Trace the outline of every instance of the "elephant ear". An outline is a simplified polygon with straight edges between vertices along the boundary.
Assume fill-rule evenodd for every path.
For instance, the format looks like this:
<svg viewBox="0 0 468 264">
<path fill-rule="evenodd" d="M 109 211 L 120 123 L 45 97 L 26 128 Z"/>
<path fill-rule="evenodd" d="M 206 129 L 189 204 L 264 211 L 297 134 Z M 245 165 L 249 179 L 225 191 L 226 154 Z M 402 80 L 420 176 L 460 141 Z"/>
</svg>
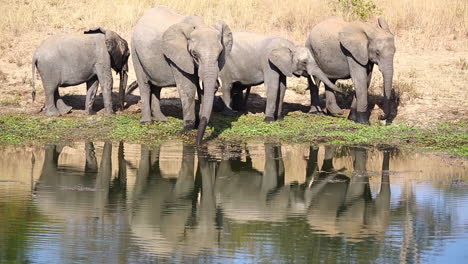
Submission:
<svg viewBox="0 0 468 264">
<path fill-rule="evenodd" d="M 195 27 L 192 25 L 184 22 L 180 22 L 169 27 L 164 33 L 162 39 L 163 39 L 163 43 L 162 47 L 164 55 L 169 59 L 179 68 L 183 71 L 189 74 L 194 74 L 195 70 L 193 59 L 188 50 L 188 41 L 190 34 L 194 29 Z"/>
<path fill-rule="evenodd" d="M 112 68 L 118 72 L 122 71 L 125 65 L 130 54 L 127 41 L 122 38 L 116 33 L 110 30 L 107 30 L 101 27 L 95 27 L 88 30 L 84 31 L 84 34 L 105 34 L 105 42 L 107 50 L 110 55 Z"/>
<path fill-rule="evenodd" d="M 219 63 L 219 68 L 222 69 L 225 63 L 226 57 L 228 56 L 232 49 L 233 43 L 233 35 L 228 25 L 224 22 L 220 20 L 215 23 L 214 27 L 220 32 L 222 45 L 223 45 L 223 50 L 220 56 Z"/>
<path fill-rule="evenodd" d="M 354 59 L 362 65 L 367 65 L 368 61 L 368 39 L 366 33 L 362 29 L 355 25 L 352 24 L 345 27 L 339 34 L 339 40 L 341 44 L 344 48 L 350 52 Z"/>
<path fill-rule="evenodd" d="M 268 57 L 269 61 L 278 68 L 281 72 L 283 74 L 288 77 L 291 77 L 293 72 L 292 67 L 292 51 L 286 47 L 282 47 L 274 49 L 270 52 L 270 53 Z"/>
<path fill-rule="evenodd" d="M 111 57 L 112 63 L 113 68 L 118 72 L 122 71 L 127 63 L 127 60 L 129 56 L 129 50 L 127 41 L 122 38 L 116 33 L 112 31 L 108 30 L 105 35 L 106 38 L 105 41 L 107 49 Z"/>
<path fill-rule="evenodd" d="M 388 25 L 386 21 L 381 17 L 378 18 L 378 23 L 381 28 L 391 34 L 392 34 Z"/>
</svg>

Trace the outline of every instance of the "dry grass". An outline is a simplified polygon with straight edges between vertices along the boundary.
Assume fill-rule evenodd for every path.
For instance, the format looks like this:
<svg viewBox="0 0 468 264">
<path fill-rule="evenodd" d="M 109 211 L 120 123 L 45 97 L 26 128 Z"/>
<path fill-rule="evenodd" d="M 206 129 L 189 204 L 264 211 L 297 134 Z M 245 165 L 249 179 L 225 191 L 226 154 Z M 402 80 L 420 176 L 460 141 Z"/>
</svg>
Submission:
<svg viewBox="0 0 468 264">
<path fill-rule="evenodd" d="M 86 0 L 82 1 L 66 0 L 19 0 L 11 1 L 1 0 L 0 5 L 0 10 L 8 10 L 0 21 L 0 34 L 18 36 L 28 32 L 54 29 L 59 30 L 79 30 L 96 25 L 100 25 L 111 28 L 119 32 L 130 32 L 137 20 L 148 8 L 160 4 L 167 5 L 184 14 L 193 14 L 202 16 L 209 22 L 219 19 L 225 20 L 234 30 L 252 30 L 262 32 L 275 32 L 286 35 L 297 40 L 303 40 L 311 26 L 330 15 L 343 15 L 343 10 L 337 8 L 336 0 L 299 0 L 287 2 L 276 0 L 228 0 L 224 1 L 204 0 L 163 0 L 159 1 L 143 0 Z M 396 33 L 414 32 L 426 36 L 450 35 L 452 39 L 468 37 L 468 2 L 464 0 L 401 0 L 397 1 L 387 0 L 373 0 L 380 12 L 387 20 Z"/>
</svg>

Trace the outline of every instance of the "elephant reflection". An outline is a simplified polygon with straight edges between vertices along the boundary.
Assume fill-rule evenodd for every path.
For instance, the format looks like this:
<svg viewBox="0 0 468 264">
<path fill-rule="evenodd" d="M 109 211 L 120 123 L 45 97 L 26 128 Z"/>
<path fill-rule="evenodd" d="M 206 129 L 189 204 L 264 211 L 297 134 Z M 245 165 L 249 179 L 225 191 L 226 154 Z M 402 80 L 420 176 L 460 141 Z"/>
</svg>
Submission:
<svg viewBox="0 0 468 264">
<path fill-rule="evenodd" d="M 125 172 L 119 170 L 118 175 L 112 183 L 112 144 L 108 142 L 104 143 L 100 164 L 98 164 L 93 143 L 87 142 L 85 146 L 85 155 L 86 159 L 84 168 L 77 164 L 67 166 L 59 165 L 59 158 L 62 153 L 63 147 L 55 145 L 49 145 L 45 146 L 44 162 L 38 182 L 35 187 L 35 199 L 40 210 L 51 218 L 59 221 L 62 231 L 59 238 L 67 242 L 58 248 L 62 251 L 58 256 L 66 256 L 67 260 L 62 262 L 66 262 L 80 257 L 79 246 L 96 249 L 106 246 L 101 243 L 102 237 L 117 233 L 125 228 L 126 217 L 119 214 L 109 214 L 110 205 L 115 206 L 119 204 L 123 205 L 126 203 L 118 201 L 124 196 L 117 187 L 121 188 L 126 183 Z M 92 254 L 92 252 L 99 252 L 99 250 L 89 251 L 87 258 L 91 262 L 114 262 L 111 256 L 102 256 L 98 254 Z M 123 155 L 119 155 L 119 168 L 123 167 Z M 119 146 L 119 154 L 124 152 L 122 142 Z M 119 224 L 104 225 L 110 222 Z"/>
<path fill-rule="evenodd" d="M 240 159 L 234 160 L 224 160 L 220 162 L 219 167 L 216 173 L 217 175 L 215 187 L 216 193 L 219 200 L 219 205 L 222 209 L 226 217 L 242 222 L 243 221 L 256 220 L 279 221 L 284 220 L 287 213 L 289 195 L 288 191 L 288 187 L 284 186 L 284 166 L 281 151 L 281 146 L 278 144 L 268 144 L 265 144 L 265 165 L 263 173 L 253 168 L 249 154 L 246 162 L 241 162 Z"/>
<path fill-rule="evenodd" d="M 195 175 L 195 147 L 184 145 L 183 150 L 182 164 L 177 179 L 163 177 L 160 168 L 160 148 L 156 147 L 152 149 L 142 146 L 141 157 L 133 193 L 131 218 L 130 223 L 132 231 L 145 249 L 161 255 L 165 255 L 182 250 L 186 254 L 194 253 L 205 248 L 211 248 L 217 246 L 218 234 L 216 226 L 216 208 L 213 189 L 214 181 L 213 172 L 217 164 L 208 161 L 206 157 L 198 156 L 197 170 Z"/>
<path fill-rule="evenodd" d="M 325 158 L 323 163 L 322 170 L 317 170 L 317 149 L 311 149 L 311 153 L 309 163 L 310 168 L 308 177 L 309 187 L 304 192 L 305 199 L 308 203 L 307 218 L 312 229 L 316 229 L 329 235 L 342 235 L 350 239 L 371 236 L 380 236 L 384 234 L 389 224 L 390 202 L 390 186 L 388 173 L 390 153 L 389 151 L 384 151 L 383 156 L 383 160 L 380 190 L 373 200 L 369 182 L 369 176 L 366 172 L 367 150 L 363 148 L 350 148 L 353 159 L 354 174 L 351 178 L 333 168 L 333 147 L 327 147 L 325 153 Z"/>
</svg>

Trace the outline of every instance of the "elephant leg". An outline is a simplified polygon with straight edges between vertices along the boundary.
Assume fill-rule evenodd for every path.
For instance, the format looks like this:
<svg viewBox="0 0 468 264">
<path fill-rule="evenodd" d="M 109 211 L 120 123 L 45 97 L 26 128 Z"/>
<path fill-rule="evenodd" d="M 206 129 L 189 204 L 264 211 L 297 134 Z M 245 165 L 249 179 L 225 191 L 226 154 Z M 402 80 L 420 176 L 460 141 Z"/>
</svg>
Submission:
<svg viewBox="0 0 468 264">
<path fill-rule="evenodd" d="M 153 120 L 163 122 L 167 122 L 168 120 L 166 116 L 162 113 L 160 103 L 160 98 L 161 88 L 154 85 L 150 83 L 151 99 L 151 111 L 153 118 Z"/>
<path fill-rule="evenodd" d="M 87 87 L 87 91 L 85 105 L 85 113 L 89 115 L 93 115 L 97 113 L 93 110 L 93 106 L 98 88 L 99 84 L 99 82 L 97 78 L 93 78 L 86 83 Z"/>
<path fill-rule="evenodd" d="M 97 72 L 97 76 L 100 86 L 101 84 L 101 89 L 103 97 L 105 112 L 106 115 L 114 114 L 112 99 L 112 94 L 113 82 L 112 73 L 110 67 L 100 66 L 102 67 L 96 67 Z"/>
<path fill-rule="evenodd" d="M 360 65 L 351 58 L 348 58 L 348 63 L 350 67 L 350 72 L 353 82 L 355 90 L 355 98 L 353 99 L 353 103 L 351 107 L 351 111 L 348 119 L 352 120 L 358 123 L 369 124 L 369 115 L 367 111 L 368 105 L 367 95 L 368 75 L 366 69 Z"/>
<path fill-rule="evenodd" d="M 326 105 L 327 113 L 328 113 L 332 115 L 343 115 L 343 111 L 338 105 L 336 101 L 336 96 L 334 92 L 331 88 L 326 85 L 325 85 Z M 331 81 L 334 85 L 336 82 L 336 80 L 331 80 Z"/>
<path fill-rule="evenodd" d="M 264 74 L 266 75 L 264 79 L 265 80 L 265 84 L 267 95 L 267 100 L 265 113 L 265 117 L 264 121 L 267 122 L 271 122 L 275 121 L 275 113 L 277 100 L 279 92 L 279 77 L 280 79 L 279 73 L 273 70 L 267 70 L 269 71 Z"/>
<path fill-rule="evenodd" d="M 58 116 L 61 114 L 60 113 L 56 106 L 56 92 L 58 89 L 58 85 L 46 84 L 44 82 L 45 94 L 45 114 L 48 116 Z"/>
<path fill-rule="evenodd" d="M 152 122 L 151 115 L 151 105 L 150 107 L 151 99 L 150 95 L 151 93 L 148 76 L 146 74 L 143 70 L 142 66 L 139 61 L 135 51 L 132 48 L 132 56 L 134 68 L 139 89 L 140 93 L 141 105 L 141 112 L 142 116 L 139 122 L 143 124 L 148 124 Z"/>
<path fill-rule="evenodd" d="M 282 75 L 280 75 L 279 82 L 279 96 L 277 100 L 278 101 L 277 114 L 276 112 L 277 120 L 282 120 L 284 119 L 283 112 L 283 105 L 286 88 L 287 87 L 286 82 L 286 76 Z"/>
<path fill-rule="evenodd" d="M 320 84 L 320 79 L 319 81 L 316 77 L 314 80 L 316 81 L 315 84 L 313 80 L 312 81 L 312 76 L 307 76 L 308 84 L 310 92 L 311 104 L 309 112 L 311 114 L 319 114 L 323 113 L 321 107 L 320 108 L 319 90 L 318 88 Z"/>
<path fill-rule="evenodd" d="M 222 100 L 225 106 L 222 112 L 223 115 L 226 116 L 235 116 L 235 114 L 231 106 L 232 95 L 233 91 L 233 84 L 231 81 L 227 80 L 223 80 L 222 85 L 223 83 L 222 90 Z"/>
<path fill-rule="evenodd" d="M 67 105 L 64 101 L 60 98 L 59 89 L 56 89 L 55 93 L 54 94 L 54 99 L 56 103 L 56 107 L 58 110 L 60 114 L 60 115 L 64 115 L 68 113 L 72 110 L 72 107 Z"/>
<path fill-rule="evenodd" d="M 170 66 L 173 67 L 172 71 L 174 75 L 174 79 L 175 79 L 181 101 L 183 113 L 184 127 L 184 131 L 188 131 L 195 128 L 196 124 L 195 107 L 195 94 L 197 90 L 198 78 L 186 75 L 180 72 L 175 66 Z M 202 108 L 200 105 L 200 109 Z"/>
</svg>

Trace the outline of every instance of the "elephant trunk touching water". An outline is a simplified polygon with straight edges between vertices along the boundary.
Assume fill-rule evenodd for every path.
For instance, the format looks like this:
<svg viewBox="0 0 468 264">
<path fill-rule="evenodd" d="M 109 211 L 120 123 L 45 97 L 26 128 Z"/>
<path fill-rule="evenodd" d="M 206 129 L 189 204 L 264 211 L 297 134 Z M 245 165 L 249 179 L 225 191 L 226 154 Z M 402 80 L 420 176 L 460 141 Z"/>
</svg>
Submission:
<svg viewBox="0 0 468 264">
<path fill-rule="evenodd" d="M 197 134 L 196 144 L 198 145 L 202 143 L 203 136 L 205 131 L 212 112 L 213 104 L 217 83 L 217 79 L 219 70 L 216 64 L 212 62 L 207 62 L 206 66 L 202 64 L 201 69 L 204 69 L 200 77 L 201 81 L 203 85 L 203 95 L 202 104 L 200 110 L 200 121 L 198 129 Z M 216 62 L 216 59 L 213 60 Z"/>
<path fill-rule="evenodd" d="M 160 121 L 167 121 L 166 117 L 160 110 L 160 92 L 162 88 L 176 86 L 181 100 L 185 130 L 195 129 L 197 118 L 195 111 L 195 95 L 197 91 L 200 97 L 203 93 L 202 105 L 199 112 L 199 122 L 196 143 L 200 145 L 211 115 L 219 71 L 224 65 L 225 56 L 230 53 L 233 41 L 230 29 L 224 22 L 219 21 L 212 26 L 206 25 L 200 17 L 179 15 L 169 8 L 164 6 L 159 6 L 149 10 L 145 14 L 138 22 L 132 35 L 132 42 L 133 60 L 142 103 L 142 112 L 141 123 L 149 123 L 153 120 Z M 135 89 L 133 83 L 128 90 Z"/>
</svg>

